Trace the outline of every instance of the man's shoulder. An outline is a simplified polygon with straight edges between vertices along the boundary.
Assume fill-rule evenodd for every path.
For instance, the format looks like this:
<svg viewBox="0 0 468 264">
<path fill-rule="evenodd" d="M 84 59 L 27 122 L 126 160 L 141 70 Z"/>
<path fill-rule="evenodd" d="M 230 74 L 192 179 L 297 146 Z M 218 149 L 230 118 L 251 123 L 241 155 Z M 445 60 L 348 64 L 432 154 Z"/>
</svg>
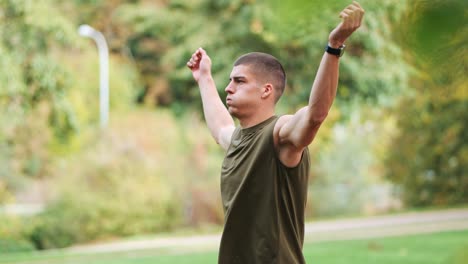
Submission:
<svg viewBox="0 0 468 264">
<path fill-rule="evenodd" d="M 287 115 L 283 115 L 279 116 L 277 122 L 275 124 L 273 131 L 273 135 L 278 135 L 279 132 L 282 126 L 288 122 L 288 121 L 294 116 L 289 114 Z"/>
</svg>

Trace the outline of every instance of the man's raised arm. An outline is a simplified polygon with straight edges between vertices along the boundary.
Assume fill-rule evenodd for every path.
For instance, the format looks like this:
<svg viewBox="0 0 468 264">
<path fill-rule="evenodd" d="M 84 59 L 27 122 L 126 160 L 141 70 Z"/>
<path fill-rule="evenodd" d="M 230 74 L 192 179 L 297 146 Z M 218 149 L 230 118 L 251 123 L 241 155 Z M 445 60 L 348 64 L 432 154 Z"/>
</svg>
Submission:
<svg viewBox="0 0 468 264">
<path fill-rule="evenodd" d="M 339 56 L 326 52 L 323 56 L 314 82 L 312 88 L 308 106 L 301 109 L 295 114 L 287 118 L 281 125 L 278 132 L 279 147 L 281 156 L 282 149 L 287 149 L 283 152 L 289 153 L 286 156 L 296 153 L 301 153 L 304 148 L 312 142 L 321 124 L 327 115 L 335 97 L 338 83 L 339 63 Z M 329 46 L 334 49 L 340 48 L 351 34 L 360 27 L 364 13 L 364 9 L 356 2 L 355 2 L 344 9 L 340 14 L 342 21 L 329 35 Z"/>
<path fill-rule="evenodd" d="M 190 60 L 187 62 L 187 66 L 191 69 L 193 77 L 197 82 L 199 86 L 202 100 L 204 115 L 209 129 L 212 135 L 218 144 L 226 150 L 228 148 L 235 125 L 233 120 L 220 98 L 211 74 L 211 60 L 204 49 L 200 48 L 192 55 Z"/>
</svg>

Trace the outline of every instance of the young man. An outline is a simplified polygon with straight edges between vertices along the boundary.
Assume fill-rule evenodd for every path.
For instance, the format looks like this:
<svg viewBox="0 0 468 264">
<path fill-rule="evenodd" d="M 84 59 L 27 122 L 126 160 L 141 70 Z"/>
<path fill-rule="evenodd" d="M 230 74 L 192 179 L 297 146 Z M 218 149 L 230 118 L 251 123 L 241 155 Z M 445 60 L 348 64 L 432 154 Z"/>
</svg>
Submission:
<svg viewBox="0 0 468 264">
<path fill-rule="evenodd" d="M 201 47 L 194 53 L 187 64 L 200 88 L 205 118 L 211 134 L 217 142 L 226 152 L 221 174 L 221 192 L 225 215 L 225 224 L 222 236 L 219 254 L 219 263 L 269 263 L 305 263 L 302 251 L 304 235 L 304 211 L 306 206 L 309 165 L 309 156 L 307 147 L 313 140 L 320 126 L 326 117 L 336 94 L 338 79 L 339 60 L 343 52 L 345 41 L 360 25 L 365 11 L 356 1 L 340 12 L 341 22 L 330 34 L 328 46 L 322 58 L 311 92 L 309 103 L 293 115 L 275 116 L 275 105 L 284 90 L 286 78 L 283 68 L 275 57 L 262 53 L 251 53 L 241 56 L 234 64 L 227 88 L 226 109 L 217 92 L 211 73 L 211 59 Z M 239 120 L 240 126 L 236 128 L 232 116 Z"/>
</svg>

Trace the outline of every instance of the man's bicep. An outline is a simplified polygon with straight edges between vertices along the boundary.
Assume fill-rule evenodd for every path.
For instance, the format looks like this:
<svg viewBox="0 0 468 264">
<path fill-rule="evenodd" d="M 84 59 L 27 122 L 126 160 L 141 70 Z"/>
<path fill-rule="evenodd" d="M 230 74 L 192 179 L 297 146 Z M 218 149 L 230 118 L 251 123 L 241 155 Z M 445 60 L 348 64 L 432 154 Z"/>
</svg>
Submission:
<svg viewBox="0 0 468 264">
<path fill-rule="evenodd" d="M 225 126 L 227 127 L 222 127 L 219 132 L 219 145 L 225 150 L 227 150 L 231 142 L 232 136 L 235 129 L 235 126 Z"/>
<path fill-rule="evenodd" d="M 301 149 L 307 146 L 311 143 L 315 136 L 320 126 L 314 123 L 309 121 L 310 119 L 308 115 L 310 114 L 308 105 L 297 111 L 294 115 L 286 117 L 284 122 L 281 126 L 279 132 L 279 144 L 290 144 L 294 146 L 299 149 Z"/>
</svg>

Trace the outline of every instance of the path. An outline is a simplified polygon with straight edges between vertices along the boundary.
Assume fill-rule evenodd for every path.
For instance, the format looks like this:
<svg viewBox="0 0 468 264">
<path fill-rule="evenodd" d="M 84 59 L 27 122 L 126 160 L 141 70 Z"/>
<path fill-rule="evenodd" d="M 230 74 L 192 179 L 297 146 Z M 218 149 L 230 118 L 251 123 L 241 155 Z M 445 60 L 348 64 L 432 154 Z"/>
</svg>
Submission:
<svg viewBox="0 0 468 264">
<path fill-rule="evenodd" d="M 438 211 L 409 213 L 361 218 L 317 221 L 311 223 L 307 223 L 305 227 L 305 240 L 308 242 L 316 242 L 336 240 L 358 239 L 404 235 L 439 232 L 445 231 L 468 230 L 468 209 L 451 209 Z M 216 250 L 220 241 L 220 234 L 214 234 L 212 235 L 202 235 L 183 237 L 165 237 L 150 239 L 120 241 L 96 245 L 87 245 L 70 247 L 67 251 L 75 253 L 87 253 L 110 252 L 126 251 L 148 249 L 169 249 L 173 248 L 206 249 Z"/>
</svg>

